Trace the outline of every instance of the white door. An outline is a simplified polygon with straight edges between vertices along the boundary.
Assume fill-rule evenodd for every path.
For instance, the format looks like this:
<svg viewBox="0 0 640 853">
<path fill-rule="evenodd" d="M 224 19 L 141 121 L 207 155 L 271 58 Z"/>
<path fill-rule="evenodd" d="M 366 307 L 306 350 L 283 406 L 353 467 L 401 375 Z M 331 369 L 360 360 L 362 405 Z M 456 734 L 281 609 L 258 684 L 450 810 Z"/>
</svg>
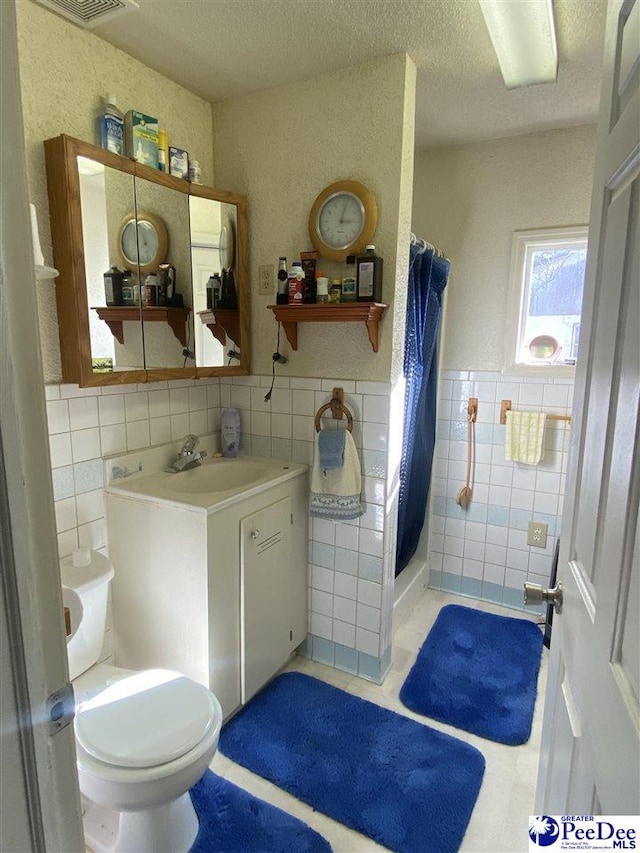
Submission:
<svg viewBox="0 0 640 853">
<path fill-rule="evenodd" d="M 640 491 L 640 260 L 640 0 L 614 0 L 609 7 L 607 28 L 580 351 L 577 368 L 575 412 L 558 571 L 564 590 L 564 609 L 554 622 L 536 806 L 537 814 L 640 814 L 639 571 L 638 499 Z"/>
</svg>

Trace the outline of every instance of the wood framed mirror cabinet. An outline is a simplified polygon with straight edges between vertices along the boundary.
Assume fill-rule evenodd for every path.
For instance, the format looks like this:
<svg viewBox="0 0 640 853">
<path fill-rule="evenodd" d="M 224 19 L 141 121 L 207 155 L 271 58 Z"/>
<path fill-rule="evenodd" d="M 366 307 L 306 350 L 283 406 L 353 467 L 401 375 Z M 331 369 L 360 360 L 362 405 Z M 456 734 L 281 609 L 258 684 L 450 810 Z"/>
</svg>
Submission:
<svg viewBox="0 0 640 853">
<path fill-rule="evenodd" d="M 65 135 L 44 141 L 54 261 L 59 273 L 56 289 L 63 381 L 86 387 L 176 379 L 249 374 L 250 364 L 247 201 L 245 196 L 191 183 Z"/>
</svg>

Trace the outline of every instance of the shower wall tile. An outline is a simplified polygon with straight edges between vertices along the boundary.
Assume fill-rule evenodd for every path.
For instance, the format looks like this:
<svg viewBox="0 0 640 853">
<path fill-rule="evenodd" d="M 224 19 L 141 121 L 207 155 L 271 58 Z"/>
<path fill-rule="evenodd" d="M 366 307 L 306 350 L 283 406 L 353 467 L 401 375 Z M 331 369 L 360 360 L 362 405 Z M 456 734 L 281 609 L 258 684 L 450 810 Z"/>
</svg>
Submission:
<svg viewBox="0 0 640 853">
<path fill-rule="evenodd" d="M 500 400 L 510 399 L 513 408 L 543 410 L 549 413 L 570 414 L 573 386 L 570 380 L 546 380 L 540 377 L 519 377 L 479 371 L 443 371 L 439 382 L 438 427 L 429 522 L 430 586 L 522 609 L 522 586 L 525 580 L 549 579 L 553 552 L 560 525 L 570 431 L 568 423 L 548 421 L 545 427 L 543 460 L 535 467 L 507 461 L 504 456 L 505 427 L 499 424 Z M 454 500 L 466 475 L 466 408 L 469 395 L 478 397 L 473 498 L 465 511 Z M 525 539 L 528 524 L 533 518 L 549 525 L 547 547 L 543 549 L 528 546 Z"/>
</svg>

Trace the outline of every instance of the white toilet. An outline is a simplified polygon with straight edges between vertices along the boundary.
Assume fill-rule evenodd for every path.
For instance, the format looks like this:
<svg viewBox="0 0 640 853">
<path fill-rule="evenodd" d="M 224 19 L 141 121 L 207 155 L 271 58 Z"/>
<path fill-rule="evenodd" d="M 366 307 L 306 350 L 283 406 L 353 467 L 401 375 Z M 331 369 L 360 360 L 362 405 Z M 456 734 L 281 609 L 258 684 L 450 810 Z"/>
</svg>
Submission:
<svg viewBox="0 0 640 853">
<path fill-rule="evenodd" d="M 109 560 L 97 552 L 80 551 L 60 562 L 64 605 L 69 608 L 72 633 L 67 638 L 68 663 L 76 700 L 75 731 L 79 782 L 83 800 L 83 820 L 87 844 L 96 851 L 129 851 L 137 853 L 189 851 L 198 833 L 198 819 L 187 790 L 204 774 L 217 748 L 223 713 L 215 696 L 204 686 L 176 672 L 158 669 L 135 672 L 97 663 L 104 641 L 109 583 L 115 572 Z"/>
</svg>

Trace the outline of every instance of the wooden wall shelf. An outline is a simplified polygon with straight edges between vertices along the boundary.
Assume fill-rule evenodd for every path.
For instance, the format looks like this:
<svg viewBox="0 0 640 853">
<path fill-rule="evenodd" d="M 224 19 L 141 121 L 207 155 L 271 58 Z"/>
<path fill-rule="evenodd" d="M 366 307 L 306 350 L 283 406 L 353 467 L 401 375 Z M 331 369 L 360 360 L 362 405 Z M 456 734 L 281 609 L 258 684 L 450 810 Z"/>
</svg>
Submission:
<svg viewBox="0 0 640 853">
<path fill-rule="evenodd" d="M 143 322 L 166 322 L 171 328 L 175 336 L 183 347 L 187 347 L 186 322 L 191 309 L 164 306 L 158 307 L 142 307 L 135 305 L 131 306 L 111 306 L 94 308 L 100 319 L 106 322 L 115 338 L 124 345 L 124 338 L 123 321 L 139 322 L 141 317 Z"/>
<path fill-rule="evenodd" d="M 202 322 L 209 328 L 215 338 L 220 342 L 222 346 L 226 346 L 226 341 L 227 335 L 236 345 L 240 345 L 240 322 L 239 311 L 236 309 L 232 309 L 214 308 L 216 309 L 197 312 Z"/>
<path fill-rule="evenodd" d="M 297 322 L 364 322 L 367 327 L 368 337 L 374 352 L 378 352 L 378 325 L 388 305 L 383 303 L 365 302 L 344 304 L 337 303 L 331 304 L 307 304 L 291 306 L 287 305 L 273 305 L 267 306 L 274 314 L 277 321 L 282 323 L 288 340 L 293 350 L 297 350 Z"/>
</svg>

